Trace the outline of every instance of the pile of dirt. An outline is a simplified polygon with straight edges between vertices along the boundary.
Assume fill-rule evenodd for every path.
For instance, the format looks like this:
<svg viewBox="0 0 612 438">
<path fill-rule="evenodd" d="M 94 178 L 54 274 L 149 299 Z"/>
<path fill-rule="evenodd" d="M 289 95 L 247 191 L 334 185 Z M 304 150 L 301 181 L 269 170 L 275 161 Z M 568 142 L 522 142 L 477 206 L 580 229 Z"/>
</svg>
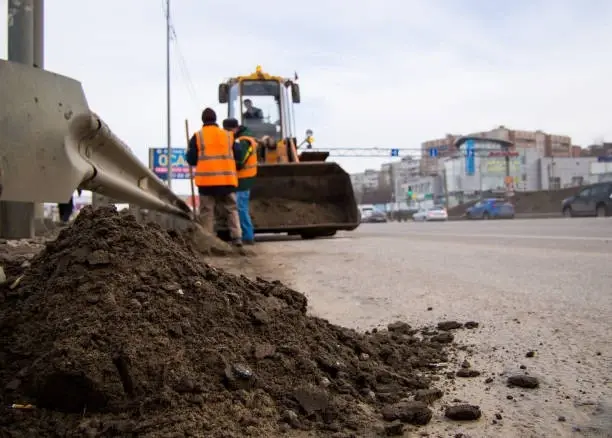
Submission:
<svg viewBox="0 0 612 438">
<path fill-rule="evenodd" d="M 32 239 L 8 240 L 0 239 L 0 284 L 8 283 L 11 284 L 22 274 L 23 270 L 30 266 L 30 260 L 43 249 L 46 239 L 39 237 Z"/>
<path fill-rule="evenodd" d="M 517 214 L 542 213 L 560 213 L 561 203 L 564 199 L 575 194 L 580 188 L 570 188 L 551 191 L 517 192 L 510 200 L 514 205 Z M 469 208 L 479 201 L 472 201 L 453 207 L 448 210 L 448 216 L 455 217 L 463 216 L 468 208 Z M 494 198 L 493 194 L 490 198 Z"/>
<path fill-rule="evenodd" d="M 152 436 L 276 437 L 285 429 L 315 430 L 324 436 L 364 436 L 384 418 L 422 424 L 430 420 L 432 411 L 422 402 L 397 403 L 419 390 L 428 388 L 437 363 L 446 361 L 452 334 L 431 332 L 422 335 L 404 323 L 395 323 L 384 331 L 361 334 L 306 315 L 307 298 L 277 282 L 255 281 L 227 274 L 201 262 L 201 257 L 181 235 L 139 223 L 131 216 L 118 214 L 115 209 L 85 209 L 74 222 L 30 262 L 17 288 L 1 287 L 0 301 L 0 436 L 22 437 L 41 436 Z"/>
<path fill-rule="evenodd" d="M 347 221 L 347 212 L 339 205 L 331 203 L 323 203 L 309 202 L 277 198 L 269 199 L 255 199 L 251 201 L 250 210 L 255 227 L 260 228 L 276 227 L 286 225 L 312 225 L 332 223 L 343 223 Z"/>
</svg>

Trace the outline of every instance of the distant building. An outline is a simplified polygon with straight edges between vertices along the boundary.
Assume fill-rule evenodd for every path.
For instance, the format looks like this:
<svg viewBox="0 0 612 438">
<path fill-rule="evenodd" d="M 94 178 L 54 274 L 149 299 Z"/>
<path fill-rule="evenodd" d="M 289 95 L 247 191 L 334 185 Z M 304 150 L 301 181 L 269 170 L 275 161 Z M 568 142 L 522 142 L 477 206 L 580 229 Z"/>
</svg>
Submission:
<svg viewBox="0 0 612 438">
<path fill-rule="evenodd" d="M 447 134 L 445 137 L 426 141 L 421 144 L 421 150 L 420 173 L 425 176 L 438 174 L 439 168 L 437 160 L 453 156 L 456 152 L 456 151 L 453 145 L 460 135 Z M 432 150 L 435 150 L 436 157 L 432 157 Z"/>
<path fill-rule="evenodd" d="M 580 148 L 580 156 L 588 156 L 592 157 L 607 156 L 612 156 L 612 142 L 602 142 L 604 143 L 590 145 L 585 148 Z"/>
<path fill-rule="evenodd" d="M 358 192 L 362 192 L 368 190 L 374 190 L 378 188 L 379 184 L 379 176 L 380 172 L 376 170 L 371 169 L 367 169 L 363 172 L 350 175 L 351 181 L 354 191 Z"/>
<path fill-rule="evenodd" d="M 444 160 L 443 165 L 449 193 L 458 199 L 468 196 L 476 196 L 481 192 L 504 190 L 509 177 L 513 191 L 556 190 L 562 188 L 577 186 L 594 182 L 591 172 L 591 163 L 598 161 L 596 157 L 544 156 L 540 155 L 543 150 L 536 146 L 518 148 L 512 142 L 502 139 L 481 138 L 468 136 L 460 139 L 455 143 L 459 151 L 458 156 Z M 467 139 L 471 139 L 474 153 L 470 155 L 467 151 L 468 143 Z"/>
<path fill-rule="evenodd" d="M 535 149 L 540 157 L 570 157 L 575 156 L 576 150 L 572 145 L 570 136 L 555 134 L 549 134 L 539 130 L 534 131 L 512 130 L 502 125 L 497 128 L 487 131 L 470 133 L 469 136 L 492 139 L 502 140 L 511 142 L 516 150 L 527 149 Z M 422 174 L 436 174 L 440 168 L 436 163 L 438 159 L 451 157 L 456 155 L 457 151 L 451 147 L 461 136 L 448 134 L 443 138 L 431 140 L 422 143 L 421 148 L 422 153 L 421 170 Z M 436 150 L 437 159 L 430 156 L 432 148 Z"/>
</svg>

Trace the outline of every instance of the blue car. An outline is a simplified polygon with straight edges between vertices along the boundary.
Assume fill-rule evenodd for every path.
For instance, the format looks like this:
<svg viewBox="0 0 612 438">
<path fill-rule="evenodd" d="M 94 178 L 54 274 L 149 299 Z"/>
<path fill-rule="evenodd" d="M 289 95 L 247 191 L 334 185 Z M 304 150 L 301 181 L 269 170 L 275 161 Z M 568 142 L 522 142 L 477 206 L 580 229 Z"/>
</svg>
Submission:
<svg viewBox="0 0 612 438">
<path fill-rule="evenodd" d="M 490 198 L 492 199 L 485 199 L 480 201 L 473 206 L 467 209 L 465 214 L 468 219 L 513 219 L 515 216 L 515 210 L 513 204 L 501 199 Z"/>
</svg>

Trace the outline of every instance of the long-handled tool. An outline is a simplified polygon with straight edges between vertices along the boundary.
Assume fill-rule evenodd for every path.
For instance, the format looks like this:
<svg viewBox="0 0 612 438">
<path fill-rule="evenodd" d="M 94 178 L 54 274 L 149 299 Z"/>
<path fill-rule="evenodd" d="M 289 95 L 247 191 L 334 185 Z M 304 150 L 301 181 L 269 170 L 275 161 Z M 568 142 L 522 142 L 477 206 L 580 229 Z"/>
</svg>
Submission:
<svg viewBox="0 0 612 438">
<path fill-rule="evenodd" d="M 199 218 L 199 212 L 196 204 L 195 189 L 194 184 L 193 169 L 191 165 L 189 165 L 189 174 L 191 193 L 193 212 L 193 217 L 196 222 Z M 189 147 L 189 126 L 188 121 L 189 120 L 185 119 L 185 128 L 187 151 Z"/>
</svg>

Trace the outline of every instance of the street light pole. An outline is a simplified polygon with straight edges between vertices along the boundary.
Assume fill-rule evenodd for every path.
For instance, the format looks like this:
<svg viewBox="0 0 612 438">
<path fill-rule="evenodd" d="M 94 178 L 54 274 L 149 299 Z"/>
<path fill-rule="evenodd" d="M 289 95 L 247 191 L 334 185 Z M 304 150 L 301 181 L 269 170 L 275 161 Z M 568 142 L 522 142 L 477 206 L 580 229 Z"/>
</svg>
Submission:
<svg viewBox="0 0 612 438">
<path fill-rule="evenodd" d="M 171 33 L 170 10 L 170 0 L 166 0 L 166 89 L 167 111 L 167 146 L 168 150 L 167 173 L 167 184 L 170 189 L 172 186 L 172 161 L 171 138 L 171 100 L 170 61 L 170 43 Z"/>
<path fill-rule="evenodd" d="M 33 14 L 34 0 L 8 0 L 8 60 L 30 66 L 34 65 L 34 18 Z M 34 236 L 34 203 L 13 202 L 3 201 L 0 205 L 0 237 L 9 239 L 30 238 Z"/>
</svg>

